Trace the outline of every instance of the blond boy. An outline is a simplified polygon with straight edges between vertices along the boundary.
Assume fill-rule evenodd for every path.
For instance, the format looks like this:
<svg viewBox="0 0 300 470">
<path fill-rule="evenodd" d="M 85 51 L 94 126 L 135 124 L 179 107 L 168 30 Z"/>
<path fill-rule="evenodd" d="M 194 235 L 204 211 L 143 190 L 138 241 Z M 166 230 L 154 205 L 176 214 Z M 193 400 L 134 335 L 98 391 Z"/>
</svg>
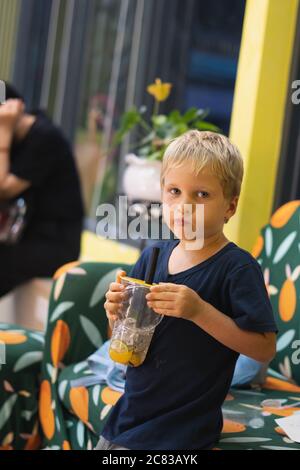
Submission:
<svg viewBox="0 0 300 470">
<path fill-rule="evenodd" d="M 160 285 L 153 286 L 147 297 L 148 305 L 164 317 L 156 330 L 145 361 L 140 367 L 127 369 L 125 392 L 114 408 L 102 433 L 97 449 L 142 449 L 147 450 L 208 449 L 213 447 L 219 438 L 223 425 L 221 407 L 229 389 L 236 361 L 240 353 L 262 362 L 270 361 L 275 353 L 276 326 L 259 264 L 249 253 L 227 239 L 223 232 L 223 227 L 236 212 L 243 175 L 243 163 L 239 151 L 225 136 L 215 133 L 192 130 L 175 139 L 167 148 L 164 156 L 161 175 L 162 201 L 165 221 L 178 239 L 155 242 L 161 248 L 154 281 Z M 112 327 L 118 315 L 123 287 L 117 280 L 110 288 L 106 295 L 105 309 Z M 130 273 L 133 277 L 144 279 L 152 247 L 147 247 Z M 189 228 L 191 233 L 203 233 L 202 247 L 191 249 L 191 239 L 182 228 Z M 203 231 L 199 230 L 196 212 L 197 205 L 202 205 L 204 212 Z"/>
</svg>

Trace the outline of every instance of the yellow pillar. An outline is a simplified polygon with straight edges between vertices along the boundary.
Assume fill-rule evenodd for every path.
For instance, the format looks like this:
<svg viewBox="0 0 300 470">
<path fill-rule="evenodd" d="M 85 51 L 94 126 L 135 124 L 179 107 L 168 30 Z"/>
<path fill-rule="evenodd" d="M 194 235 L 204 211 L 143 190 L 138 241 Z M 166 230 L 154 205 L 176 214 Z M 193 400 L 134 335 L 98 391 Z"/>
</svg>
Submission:
<svg viewBox="0 0 300 470">
<path fill-rule="evenodd" d="M 286 100 L 291 93 L 291 87 L 289 81 L 290 68 L 293 51 L 299 0 L 247 0 L 237 74 L 230 131 L 230 138 L 240 148 L 244 161 L 245 173 L 238 210 L 225 229 L 226 236 L 240 246 L 250 251 L 262 226 L 268 223 L 271 213 L 279 157 Z"/>
</svg>

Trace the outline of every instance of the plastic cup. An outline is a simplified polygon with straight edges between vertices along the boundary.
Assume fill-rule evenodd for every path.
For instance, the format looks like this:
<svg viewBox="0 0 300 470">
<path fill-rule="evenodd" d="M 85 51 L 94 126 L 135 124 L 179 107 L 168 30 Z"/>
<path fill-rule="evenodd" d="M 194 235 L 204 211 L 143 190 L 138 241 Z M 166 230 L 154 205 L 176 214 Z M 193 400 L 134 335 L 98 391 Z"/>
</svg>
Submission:
<svg viewBox="0 0 300 470">
<path fill-rule="evenodd" d="M 124 290 L 125 297 L 123 301 L 119 319 L 115 322 L 111 339 L 109 353 L 112 360 L 129 366 L 136 367 L 142 364 L 145 359 L 156 327 L 164 317 L 157 314 L 147 304 L 146 294 L 150 291 L 151 284 L 147 284 L 143 281 L 125 276 L 121 278 L 121 283 L 127 287 Z"/>
</svg>

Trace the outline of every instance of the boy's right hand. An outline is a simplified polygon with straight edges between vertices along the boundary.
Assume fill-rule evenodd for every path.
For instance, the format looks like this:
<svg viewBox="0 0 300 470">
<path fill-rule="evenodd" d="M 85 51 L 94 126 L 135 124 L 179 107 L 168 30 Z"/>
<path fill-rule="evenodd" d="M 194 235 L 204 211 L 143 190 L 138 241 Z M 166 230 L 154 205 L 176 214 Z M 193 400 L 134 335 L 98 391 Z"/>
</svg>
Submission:
<svg viewBox="0 0 300 470">
<path fill-rule="evenodd" d="M 125 286 L 120 283 L 121 279 L 120 280 L 121 276 L 126 276 L 126 271 L 118 270 L 116 277 L 116 281 L 111 283 L 108 290 L 105 295 L 106 299 L 104 306 L 106 313 L 108 319 L 111 326 L 119 317 L 121 305 L 124 298 L 123 293 Z"/>
</svg>

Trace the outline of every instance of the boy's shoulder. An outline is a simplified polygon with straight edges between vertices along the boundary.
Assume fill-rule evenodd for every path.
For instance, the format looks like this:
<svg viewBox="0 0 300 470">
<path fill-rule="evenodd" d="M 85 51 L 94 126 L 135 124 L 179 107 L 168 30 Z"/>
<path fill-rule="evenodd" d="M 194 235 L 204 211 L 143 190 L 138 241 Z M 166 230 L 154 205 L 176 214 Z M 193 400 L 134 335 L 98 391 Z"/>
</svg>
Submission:
<svg viewBox="0 0 300 470">
<path fill-rule="evenodd" d="M 235 273 L 235 272 L 246 268 L 251 267 L 261 272 L 261 267 L 257 260 L 252 255 L 249 251 L 240 247 L 231 240 L 227 245 L 213 255 L 211 260 L 216 267 L 221 270 L 225 270 L 227 274 Z M 145 261 L 149 259 L 153 248 L 156 247 L 160 249 L 160 256 L 166 255 L 179 240 L 174 239 L 170 240 L 159 240 L 144 248 L 140 257 Z"/>
<path fill-rule="evenodd" d="M 249 251 L 240 247 L 233 242 L 228 243 L 228 249 L 224 253 L 224 257 L 219 258 L 219 262 L 225 264 L 229 272 L 233 273 L 240 270 L 244 269 L 247 267 L 252 267 L 261 271 L 261 267 L 257 260 L 253 256 Z"/>
</svg>

